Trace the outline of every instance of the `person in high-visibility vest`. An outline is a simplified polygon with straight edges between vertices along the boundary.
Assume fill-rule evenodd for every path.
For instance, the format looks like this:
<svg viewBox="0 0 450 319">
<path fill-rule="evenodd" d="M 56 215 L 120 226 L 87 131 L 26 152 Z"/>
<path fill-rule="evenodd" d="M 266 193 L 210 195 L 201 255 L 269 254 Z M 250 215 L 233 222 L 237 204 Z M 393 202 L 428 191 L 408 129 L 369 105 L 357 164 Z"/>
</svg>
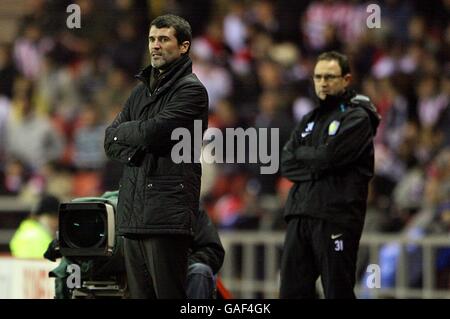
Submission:
<svg viewBox="0 0 450 319">
<path fill-rule="evenodd" d="M 22 221 L 19 227 L 14 234 L 9 244 L 12 256 L 20 258 L 42 258 L 50 243 L 55 237 L 58 226 L 58 213 L 60 201 L 54 195 L 43 195 L 32 211 L 29 217 Z"/>
</svg>

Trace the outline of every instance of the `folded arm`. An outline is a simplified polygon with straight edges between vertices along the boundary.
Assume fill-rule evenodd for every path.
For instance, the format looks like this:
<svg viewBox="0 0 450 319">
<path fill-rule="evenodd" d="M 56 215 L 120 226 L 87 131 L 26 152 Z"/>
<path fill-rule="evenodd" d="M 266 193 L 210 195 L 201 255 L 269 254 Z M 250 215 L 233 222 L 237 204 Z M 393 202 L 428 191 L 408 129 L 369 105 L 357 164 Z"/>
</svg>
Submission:
<svg viewBox="0 0 450 319">
<path fill-rule="evenodd" d="M 206 91 L 202 86 L 196 85 L 187 85 L 179 89 L 171 100 L 160 113 L 150 119 L 130 121 L 120 123 L 114 130 L 114 138 L 120 143 L 125 143 L 131 146 L 151 148 L 162 143 L 170 143 L 172 131 L 176 128 L 181 127 L 192 127 L 195 119 L 200 119 L 201 115 L 208 106 L 208 100 Z"/>
<path fill-rule="evenodd" d="M 294 182 L 299 182 L 308 180 L 312 179 L 311 172 L 310 168 L 305 165 L 301 165 L 295 156 L 295 151 L 300 145 L 297 136 L 297 131 L 299 130 L 299 126 L 292 133 L 290 138 L 283 148 L 281 156 L 281 174 L 285 177 Z"/>
<path fill-rule="evenodd" d="M 359 112 L 353 112 L 343 119 L 336 135 L 329 137 L 327 143 L 316 146 L 312 146 L 302 145 L 298 142 L 297 135 L 293 134 L 283 150 L 282 159 L 282 171 L 283 175 L 293 181 L 301 181 L 320 173 L 342 167 L 347 165 L 359 157 L 366 147 L 371 143 L 373 138 L 371 124 L 368 116 L 363 115 Z"/>
<path fill-rule="evenodd" d="M 116 117 L 111 125 L 106 129 L 105 134 L 104 146 L 105 152 L 108 157 L 121 163 L 133 166 L 133 161 L 131 160 L 137 156 L 141 151 L 139 147 L 133 146 L 125 142 L 126 141 L 119 142 L 117 138 L 115 133 L 118 126 L 131 120 L 130 111 L 130 107 L 132 103 L 134 94 L 131 95 L 125 104 L 123 109 Z"/>
</svg>

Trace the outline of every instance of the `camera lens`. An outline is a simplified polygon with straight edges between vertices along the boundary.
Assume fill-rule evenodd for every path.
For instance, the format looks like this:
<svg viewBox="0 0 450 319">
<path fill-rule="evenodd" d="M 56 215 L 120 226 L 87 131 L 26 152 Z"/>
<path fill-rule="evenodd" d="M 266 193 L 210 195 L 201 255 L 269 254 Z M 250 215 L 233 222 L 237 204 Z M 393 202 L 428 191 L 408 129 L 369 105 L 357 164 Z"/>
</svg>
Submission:
<svg viewBox="0 0 450 319">
<path fill-rule="evenodd" d="M 106 223 L 105 217 L 101 212 L 93 210 L 85 210 L 81 211 L 71 211 L 66 218 L 64 226 L 64 233 L 66 242 L 74 248 L 80 248 L 99 247 L 105 241 Z"/>
</svg>

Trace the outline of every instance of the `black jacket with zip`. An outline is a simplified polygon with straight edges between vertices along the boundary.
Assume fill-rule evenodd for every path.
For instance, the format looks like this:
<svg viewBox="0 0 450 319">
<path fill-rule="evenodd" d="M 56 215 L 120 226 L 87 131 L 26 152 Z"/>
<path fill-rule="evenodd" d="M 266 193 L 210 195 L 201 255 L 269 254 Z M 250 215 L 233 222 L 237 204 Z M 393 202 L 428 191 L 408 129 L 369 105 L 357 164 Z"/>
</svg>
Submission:
<svg viewBox="0 0 450 319">
<path fill-rule="evenodd" d="M 153 72 L 151 65 L 136 76 L 143 82 L 134 88 L 123 109 L 110 126 L 106 129 L 104 146 L 107 156 L 124 164 L 125 166 L 119 187 L 117 223 L 119 234 L 170 234 L 193 235 L 192 219 L 199 206 L 201 165 L 198 161 L 203 134 L 207 127 L 208 115 L 208 95 L 204 86 L 192 72 L 192 62 L 188 56 L 183 56 L 178 59 L 159 77 L 156 85 L 150 90 L 150 78 Z M 174 161 L 171 156 L 172 146 L 180 141 L 171 139 L 172 131 L 177 128 L 189 129 L 191 138 L 191 161 L 187 163 Z M 200 120 L 201 134 L 194 134 L 194 120 Z M 193 137 L 200 140 L 193 143 Z"/>
<path fill-rule="evenodd" d="M 319 107 L 306 114 L 294 130 L 289 140 L 283 148 L 281 160 L 281 167 L 282 175 L 294 182 L 287 200 L 285 210 L 285 217 L 286 221 L 295 216 L 308 216 L 351 227 L 363 228 L 365 215 L 369 180 L 373 176 L 374 166 L 374 148 L 373 141 L 380 118 L 374 106 L 366 96 L 358 95 L 351 91 L 347 91 L 340 96 L 335 97 L 329 96 L 324 100 L 319 102 Z"/>
</svg>

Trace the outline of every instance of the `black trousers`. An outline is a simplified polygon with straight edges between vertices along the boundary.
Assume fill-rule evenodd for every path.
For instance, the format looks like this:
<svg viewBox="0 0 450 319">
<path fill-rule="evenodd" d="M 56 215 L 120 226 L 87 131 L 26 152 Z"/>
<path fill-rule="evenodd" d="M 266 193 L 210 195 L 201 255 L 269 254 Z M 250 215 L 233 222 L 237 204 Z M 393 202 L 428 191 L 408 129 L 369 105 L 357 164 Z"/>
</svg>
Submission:
<svg viewBox="0 0 450 319">
<path fill-rule="evenodd" d="M 297 298 L 316 298 L 315 283 L 319 276 L 321 277 L 325 298 L 329 299 L 340 298 L 355 298 L 354 291 L 357 255 L 362 227 L 345 227 L 318 219 L 306 217 L 297 217 L 291 219 L 288 223 L 284 245 L 281 266 L 281 277 L 280 298 L 286 299 Z"/>
<path fill-rule="evenodd" d="M 187 236 L 175 235 L 160 235 L 156 236 L 136 237 L 124 237 L 124 255 L 127 278 L 129 297 L 135 299 L 186 299 L 186 282 L 188 262 L 188 252 L 191 242 L 191 238 Z"/>
</svg>

